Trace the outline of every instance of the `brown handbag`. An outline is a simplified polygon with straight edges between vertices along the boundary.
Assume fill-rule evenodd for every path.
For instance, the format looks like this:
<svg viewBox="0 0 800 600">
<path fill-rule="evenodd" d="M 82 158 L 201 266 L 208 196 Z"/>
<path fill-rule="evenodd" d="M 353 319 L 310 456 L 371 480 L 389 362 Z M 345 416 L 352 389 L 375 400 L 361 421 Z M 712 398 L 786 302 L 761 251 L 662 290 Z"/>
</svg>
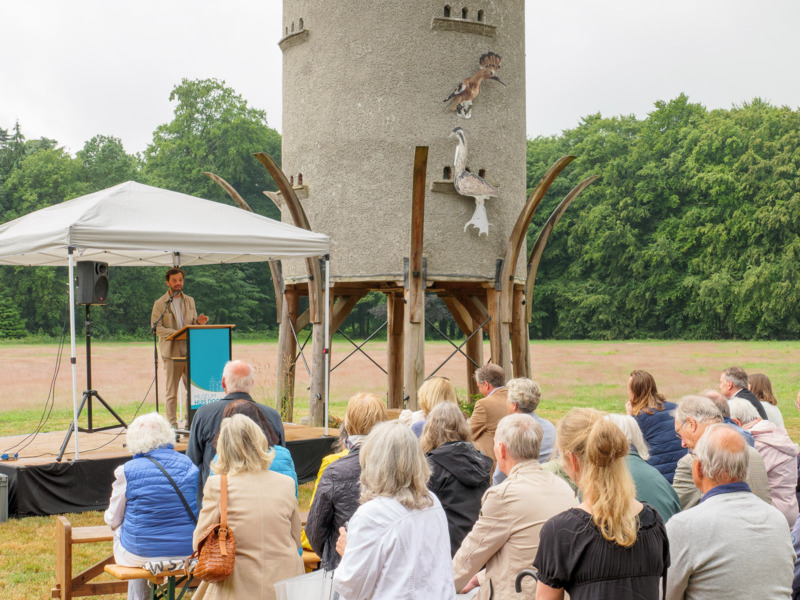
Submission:
<svg viewBox="0 0 800 600">
<path fill-rule="evenodd" d="M 204 533 L 198 544 L 197 549 L 187 560 L 187 566 L 192 558 L 198 558 L 197 563 L 189 575 L 210 583 L 219 583 L 229 576 L 233 571 L 236 545 L 233 531 L 227 524 L 227 477 L 224 473 L 221 477 L 220 523 L 210 526 Z"/>
</svg>

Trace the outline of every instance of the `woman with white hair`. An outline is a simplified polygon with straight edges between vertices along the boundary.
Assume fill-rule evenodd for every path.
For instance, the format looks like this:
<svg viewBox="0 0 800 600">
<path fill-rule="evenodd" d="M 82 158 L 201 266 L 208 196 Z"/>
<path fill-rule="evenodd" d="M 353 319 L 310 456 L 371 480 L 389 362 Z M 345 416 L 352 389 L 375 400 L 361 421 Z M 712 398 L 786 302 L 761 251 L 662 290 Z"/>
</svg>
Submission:
<svg viewBox="0 0 800 600">
<path fill-rule="evenodd" d="M 192 553 L 192 533 L 195 526 L 197 511 L 196 493 L 197 489 L 198 469 L 188 458 L 174 450 L 174 431 L 166 419 L 155 412 L 137 417 L 128 428 L 126 438 L 127 447 L 134 455 L 132 459 L 116 469 L 109 507 L 104 515 L 105 522 L 114 530 L 113 548 L 116 563 L 123 566 L 140 567 L 148 562 L 182 560 Z M 147 579 L 129 581 L 128 600 L 143 600 L 150 597 Z"/>
<path fill-rule="evenodd" d="M 301 544 L 299 508 L 292 479 L 282 474 L 268 470 L 276 452 L 271 449 L 261 428 L 251 419 L 242 414 L 235 414 L 222 420 L 217 443 L 218 458 L 212 465 L 212 475 L 205 483 L 202 508 L 195 531 L 193 542 L 195 547 L 210 526 L 220 522 L 220 505 L 223 475 L 226 479 L 227 501 L 227 522 L 235 537 L 236 545 L 234 569 L 231 575 L 219 583 L 201 583 L 192 600 L 231 600 L 235 598 L 254 598 L 272 600 L 276 598 L 274 583 L 304 573 L 303 562 L 298 552 Z"/>
<path fill-rule="evenodd" d="M 796 493 L 798 478 L 797 465 L 798 447 L 788 436 L 785 430 L 772 422 L 761 419 L 752 404 L 740 398 L 732 398 L 729 402 L 731 418 L 744 429 L 753 435 L 756 449 L 762 457 L 766 469 L 773 506 L 782 512 L 791 528 L 794 524 L 798 516 L 798 504 Z"/>
<path fill-rule="evenodd" d="M 346 530 L 343 526 L 335 549 L 343 556 L 334 576 L 334 587 L 346 600 L 365 600 L 375 598 L 390 598 L 394 600 L 429 598 L 446 600 L 456 598 L 446 515 L 438 499 L 426 488 L 430 470 L 417 437 L 405 426 L 397 422 L 387 422 L 375 426 L 362 448 L 359 458 L 361 466 L 361 505 L 352 517 Z"/>
<path fill-rule="evenodd" d="M 646 462 L 650 458 L 649 449 L 637 422 L 631 415 L 610 414 L 605 417 L 619 427 L 628 440 L 630 447 L 626 460 L 627 467 L 633 478 L 636 490 L 636 499 L 641 502 L 645 502 L 653 506 L 659 513 L 665 523 L 675 514 L 681 511 L 680 502 L 677 493 L 657 469 Z"/>
</svg>

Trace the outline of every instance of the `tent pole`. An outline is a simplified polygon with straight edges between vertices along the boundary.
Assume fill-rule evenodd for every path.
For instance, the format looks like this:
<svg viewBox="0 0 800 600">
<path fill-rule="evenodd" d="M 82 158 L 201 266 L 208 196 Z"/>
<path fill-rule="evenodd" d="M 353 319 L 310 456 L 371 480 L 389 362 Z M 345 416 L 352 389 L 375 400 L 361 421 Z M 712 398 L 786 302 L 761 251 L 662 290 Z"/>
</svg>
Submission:
<svg viewBox="0 0 800 600">
<path fill-rule="evenodd" d="M 75 452 L 74 460 L 79 460 L 78 421 L 77 386 L 76 363 L 75 321 L 74 271 L 74 265 L 73 248 L 69 246 L 68 251 L 69 302 L 70 324 L 71 362 L 73 401 L 73 425 Z"/>
<path fill-rule="evenodd" d="M 330 384 L 330 345 L 331 341 L 330 322 L 330 260 L 329 255 L 326 255 L 324 260 L 325 270 L 324 311 L 324 332 L 325 337 L 324 348 L 324 378 L 325 400 L 325 435 L 328 436 L 329 420 L 329 406 Z"/>
</svg>

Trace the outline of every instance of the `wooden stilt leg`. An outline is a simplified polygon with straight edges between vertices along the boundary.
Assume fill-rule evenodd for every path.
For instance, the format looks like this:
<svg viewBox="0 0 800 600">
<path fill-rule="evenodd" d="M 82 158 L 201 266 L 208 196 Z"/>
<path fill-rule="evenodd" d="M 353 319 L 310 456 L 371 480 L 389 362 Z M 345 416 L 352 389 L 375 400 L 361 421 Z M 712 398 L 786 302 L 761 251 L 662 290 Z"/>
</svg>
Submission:
<svg viewBox="0 0 800 600">
<path fill-rule="evenodd" d="M 309 414 L 311 425 L 319 427 L 324 426 L 325 401 L 324 378 L 324 354 L 325 330 L 324 323 L 321 321 L 317 323 L 313 323 L 312 344 L 311 369 L 311 377 L 309 394 Z"/>
<path fill-rule="evenodd" d="M 403 361 L 404 375 L 404 387 L 405 395 L 409 397 L 405 408 L 412 410 L 418 410 L 417 391 L 424 380 L 424 343 L 425 339 L 424 318 L 424 300 L 419 303 L 418 312 L 421 317 L 412 322 L 412 311 L 407 308 L 406 313 L 404 335 L 404 357 Z M 406 298 L 409 299 L 409 292 L 406 292 Z"/>
<path fill-rule="evenodd" d="M 404 305 L 402 297 L 391 293 L 387 297 L 388 328 L 387 341 L 387 354 L 388 364 L 387 385 L 388 391 L 387 396 L 388 408 L 393 409 L 403 408 L 403 356 Z"/>
<path fill-rule="evenodd" d="M 525 308 L 522 302 L 525 294 L 521 288 L 513 291 L 512 321 L 511 330 L 511 334 L 513 369 L 514 377 L 523 377 L 530 378 L 531 372 L 530 363 L 528 329 L 525 317 Z"/>
<path fill-rule="evenodd" d="M 287 288 L 283 296 L 281 320 L 279 330 L 278 355 L 278 395 L 282 417 L 285 422 L 293 422 L 294 385 L 295 379 L 295 365 L 294 361 L 297 350 L 297 345 L 295 337 L 292 331 L 292 326 L 296 327 L 296 323 L 299 304 L 299 297 L 296 290 L 292 288 Z"/>
</svg>

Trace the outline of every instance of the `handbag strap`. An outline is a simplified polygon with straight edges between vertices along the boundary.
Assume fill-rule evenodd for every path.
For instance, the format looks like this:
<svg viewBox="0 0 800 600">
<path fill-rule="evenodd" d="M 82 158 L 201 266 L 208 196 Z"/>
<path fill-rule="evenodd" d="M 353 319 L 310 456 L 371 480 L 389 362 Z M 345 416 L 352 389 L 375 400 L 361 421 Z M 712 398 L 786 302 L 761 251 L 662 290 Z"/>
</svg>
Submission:
<svg viewBox="0 0 800 600">
<path fill-rule="evenodd" d="M 227 529 L 227 474 L 221 474 L 221 481 L 220 516 L 220 526 Z"/>
<path fill-rule="evenodd" d="M 161 463 L 151 456 L 144 455 L 143 457 L 154 463 L 162 472 L 167 478 L 177 493 L 193 522 L 196 526 L 198 521 L 187 501 L 174 480 L 161 464 Z"/>
</svg>

